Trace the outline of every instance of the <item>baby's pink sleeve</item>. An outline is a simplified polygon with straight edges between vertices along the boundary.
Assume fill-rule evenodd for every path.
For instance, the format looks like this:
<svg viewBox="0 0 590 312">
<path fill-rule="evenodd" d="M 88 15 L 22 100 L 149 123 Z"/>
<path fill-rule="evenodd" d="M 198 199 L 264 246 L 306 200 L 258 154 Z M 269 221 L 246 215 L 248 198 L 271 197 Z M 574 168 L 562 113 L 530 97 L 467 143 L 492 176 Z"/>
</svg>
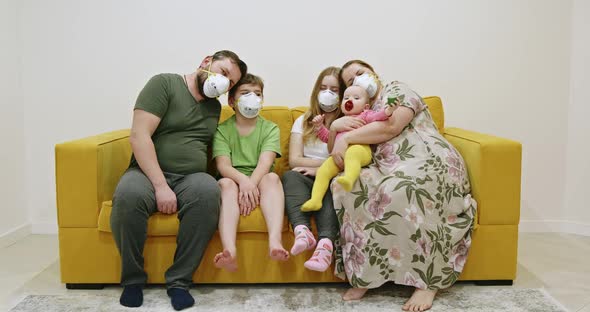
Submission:
<svg viewBox="0 0 590 312">
<path fill-rule="evenodd" d="M 317 130 L 317 136 L 322 142 L 327 143 L 328 143 L 329 135 L 330 131 L 323 125 Z"/>
<path fill-rule="evenodd" d="M 376 121 L 384 121 L 388 119 L 389 117 L 385 112 L 385 110 L 375 111 L 370 110 L 366 110 L 361 113 L 362 118 L 366 123 L 370 123 Z"/>
</svg>

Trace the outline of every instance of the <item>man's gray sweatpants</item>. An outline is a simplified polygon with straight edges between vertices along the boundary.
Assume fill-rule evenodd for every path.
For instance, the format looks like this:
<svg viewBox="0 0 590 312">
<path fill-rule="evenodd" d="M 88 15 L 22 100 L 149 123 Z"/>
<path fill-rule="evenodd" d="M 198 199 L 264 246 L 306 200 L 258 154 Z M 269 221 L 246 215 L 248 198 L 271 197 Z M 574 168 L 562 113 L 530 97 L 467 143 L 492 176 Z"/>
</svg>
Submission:
<svg viewBox="0 0 590 312">
<path fill-rule="evenodd" d="M 172 266 L 165 272 L 166 288 L 189 288 L 192 283 L 192 276 L 200 263 L 205 250 L 218 225 L 220 200 L 220 190 L 216 180 L 207 173 L 198 173 L 183 175 L 164 173 L 167 183 L 177 196 L 177 203 L 178 217 L 180 224 L 177 239 L 177 246 Z M 130 168 L 125 172 L 116 188 L 113 199 L 113 207 L 110 221 L 113 235 L 121 256 L 122 264 L 121 284 L 124 286 L 134 284 L 145 284 L 147 280 L 147 275 L 144 270 L 143 250 L 147 235 L 147 221 L 150 216 L 158 211 L 156 203 L 155 192 L 153 186 L 145 174 L 138 168 Z"/>
</svg>

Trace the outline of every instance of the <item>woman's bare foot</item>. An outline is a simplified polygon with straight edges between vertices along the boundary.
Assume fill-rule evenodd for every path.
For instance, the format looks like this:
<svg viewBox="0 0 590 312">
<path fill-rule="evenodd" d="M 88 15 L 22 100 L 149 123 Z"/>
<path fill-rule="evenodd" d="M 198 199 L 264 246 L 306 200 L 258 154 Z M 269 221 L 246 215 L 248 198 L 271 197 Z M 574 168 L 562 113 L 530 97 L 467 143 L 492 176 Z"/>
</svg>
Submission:
<svg viewBox="0 0 590 312">
<path fill-rule="evenodd" d="M 343 294 L 342 299 L 345 301 L 360 300 L 365 294 L 368 290 L 368 288 L 352 288 L 350 289 L 349 289 Z"/>
<path fill-rule="evenodd" d="M 237 271 L 237 260 L 235 256 L 231 256 L 233 255 L 227 249 L 222 252 L 217 254 L 214 258 L 214 263 L 217 268 L 222 268 L 227 270 L 231 272 L 233 272 Z"/>
<path fill-rule="evenodd" d="M 402 308 L 402 310 L 407 311 L 424 311 L 429 310 L 432 306 L 434 298 L 438 290 L 430 290 L 426 289 L 424 290 L 416 288 L 413 294 L 410 299 L 406 302 Z"/>
</svg>

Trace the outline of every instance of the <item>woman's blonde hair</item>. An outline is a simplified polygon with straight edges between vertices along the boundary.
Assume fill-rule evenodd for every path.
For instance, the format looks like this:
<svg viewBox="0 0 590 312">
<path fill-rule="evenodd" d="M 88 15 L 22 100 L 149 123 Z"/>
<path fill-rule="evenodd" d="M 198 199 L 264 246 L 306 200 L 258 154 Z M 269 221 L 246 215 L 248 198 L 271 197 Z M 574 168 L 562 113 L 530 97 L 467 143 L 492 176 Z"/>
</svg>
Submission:
<svg viewBox="0 0 590 312">
<path fill-rule="evenodd" d="M 314 132 L 314 128 L 312 123 L 312 119 L 316 116 L 322 114 L 322 111 L 319 104 L 318 97 L 323 80 L 327 76 L 334 76 L 338 80 L 340 80 L 340 68 L 336 67 L 329 67 L 321 71 L 314 85 L 310 98 L 310 106 L 308 110 L 305 114 L 303 118 L 303 140 L 304 144 L 310 140 L 317 140 L 317 136 Z M 343 93 L 343 89 L 339 86 L 339 95 L 341 99 Z M 341 115 L 340 107 L 338 105 L 337 112 L 337 118 Z"/>
</svg>

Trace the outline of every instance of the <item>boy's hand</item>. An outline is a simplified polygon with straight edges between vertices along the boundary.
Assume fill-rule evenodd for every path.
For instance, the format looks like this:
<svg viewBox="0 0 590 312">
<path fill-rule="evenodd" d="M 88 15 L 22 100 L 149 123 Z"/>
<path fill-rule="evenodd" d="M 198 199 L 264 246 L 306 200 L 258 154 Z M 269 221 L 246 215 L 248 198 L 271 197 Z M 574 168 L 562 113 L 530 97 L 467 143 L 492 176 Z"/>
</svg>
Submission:
<svg viewBox="0 0 590 312">
<path fill-rule="evenodd" d="M 238 202 L 241 215 L 245 216 L 250 215 L 251 212 L 258 206 L 259 202 L 259 191 L 256 185 L 249 179 L 243 179 L 239 184 L 239 189 Z"/>
<path fill-rule="evenodd" d="M 324 114 L 323 114 L 315 116 L 312 120 L 312 124 L 317 128 L 321 127 L 324 121 Z"/>
<path fill-rule="evenodd" d="M 315 177 L 318 168 L 314 167 L 296 167 L 292 169 L 292 170 L 300 173 L 306 176 L 310 176 Z"/>
<path fill-rule="evenodd" d="M 177 199 L 175 194 L 167 184 L 164 184 L 163 186 L 155 188 L 155 194 L 157 205 L 157 209 L 162 213 L 167 214 L 171 214 L 176 213 L 177 209 Z"/>
</svg>

